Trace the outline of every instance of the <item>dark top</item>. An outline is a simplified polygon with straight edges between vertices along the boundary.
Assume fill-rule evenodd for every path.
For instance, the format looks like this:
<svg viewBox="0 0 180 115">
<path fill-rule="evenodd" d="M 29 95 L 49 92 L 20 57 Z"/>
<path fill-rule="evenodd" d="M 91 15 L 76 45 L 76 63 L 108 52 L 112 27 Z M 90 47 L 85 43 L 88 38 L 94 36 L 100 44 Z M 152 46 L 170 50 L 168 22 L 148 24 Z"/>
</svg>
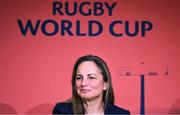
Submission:
<svg viewBox="0 0 180 115">
<path fill-rule="evenodd" d="M 67 103 L 61 102 L 63 103 L 57 103 L 53 110 L 53 114 L 73 114 L 72 105 L 72 103 Z M 115 105 L 109 104 L 108 104 L 104 112 L 104 114 L 130 114 L 130 112 L 129 111 L 119 107 Z"/>
</svg>

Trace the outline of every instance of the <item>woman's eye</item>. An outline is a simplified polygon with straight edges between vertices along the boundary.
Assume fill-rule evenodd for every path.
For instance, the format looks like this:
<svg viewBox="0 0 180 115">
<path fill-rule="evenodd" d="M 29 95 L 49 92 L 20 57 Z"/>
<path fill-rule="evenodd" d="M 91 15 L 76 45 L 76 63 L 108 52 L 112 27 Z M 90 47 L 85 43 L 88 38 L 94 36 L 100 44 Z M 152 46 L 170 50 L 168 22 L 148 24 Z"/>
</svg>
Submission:
<svg viewBox="0 0 180 115">
<path fill-rule="evenodd" d="M 77 79 L 75 80 L 81 80 L 83 78 L 79 76 L 75 78 Z"/>
<path fill-rule="evenodd" d="M 89 79 L 97 79 L 95 77 L 91 77 L 90 75 Z"/>
</svg>

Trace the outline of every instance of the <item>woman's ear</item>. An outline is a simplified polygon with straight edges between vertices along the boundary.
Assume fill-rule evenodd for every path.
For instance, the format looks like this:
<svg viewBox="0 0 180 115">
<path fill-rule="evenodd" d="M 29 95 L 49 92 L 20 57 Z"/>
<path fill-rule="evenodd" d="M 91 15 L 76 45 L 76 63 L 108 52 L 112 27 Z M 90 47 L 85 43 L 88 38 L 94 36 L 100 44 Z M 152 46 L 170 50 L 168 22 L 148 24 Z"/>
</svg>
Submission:
<svg viewBox="0 0 180 115">
<path fill-rule="evenodd" d="M 104 82 L 103 86 L 103 90 L 107 90 L 108 87 L 108 83 L 106 82 Z"/>
</svg>

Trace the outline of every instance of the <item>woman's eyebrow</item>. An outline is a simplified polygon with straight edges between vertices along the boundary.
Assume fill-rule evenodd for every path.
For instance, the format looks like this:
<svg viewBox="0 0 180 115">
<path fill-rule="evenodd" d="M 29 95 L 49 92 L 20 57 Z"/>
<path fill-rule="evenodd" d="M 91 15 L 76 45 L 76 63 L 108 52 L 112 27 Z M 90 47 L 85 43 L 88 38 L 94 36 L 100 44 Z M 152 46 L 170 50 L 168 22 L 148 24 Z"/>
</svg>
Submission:
<svg viewBox="0 0 180 115">
<path fill-rule="evenodd" d="M 98 76 L 96 74 L 92 73 L 91 73 L 86 76 L 92 76 L 90 75 Z"/>
<path fill-rule="evenodd" d="M 82 77 L 84 75 L 78 74 L 75 75 L 77 76 L 81 76 Z"/>
</svg>

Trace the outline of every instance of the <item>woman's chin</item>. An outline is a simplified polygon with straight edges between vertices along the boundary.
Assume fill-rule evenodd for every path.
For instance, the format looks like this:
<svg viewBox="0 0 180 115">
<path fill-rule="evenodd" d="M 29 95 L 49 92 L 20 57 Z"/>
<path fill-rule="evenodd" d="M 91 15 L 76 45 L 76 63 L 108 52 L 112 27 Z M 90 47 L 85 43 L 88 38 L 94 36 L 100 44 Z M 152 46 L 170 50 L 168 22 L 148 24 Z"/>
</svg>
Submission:
<svg viewBox="0 0 180 115">
<path fill-rule="evenodd" d="M 81 96 L 82 100 L 91 101 L 95 99 L 100 97 L 101 96 L 89 95 L 81 95 L 80 98 Z"/>
<path fill-rule="evenodd" d="M 84 100 L 90 100 L 94 97 L 93 96 L 86 94 L 81 94 L 81 96 L 80 97 Z"/>
</svg>

